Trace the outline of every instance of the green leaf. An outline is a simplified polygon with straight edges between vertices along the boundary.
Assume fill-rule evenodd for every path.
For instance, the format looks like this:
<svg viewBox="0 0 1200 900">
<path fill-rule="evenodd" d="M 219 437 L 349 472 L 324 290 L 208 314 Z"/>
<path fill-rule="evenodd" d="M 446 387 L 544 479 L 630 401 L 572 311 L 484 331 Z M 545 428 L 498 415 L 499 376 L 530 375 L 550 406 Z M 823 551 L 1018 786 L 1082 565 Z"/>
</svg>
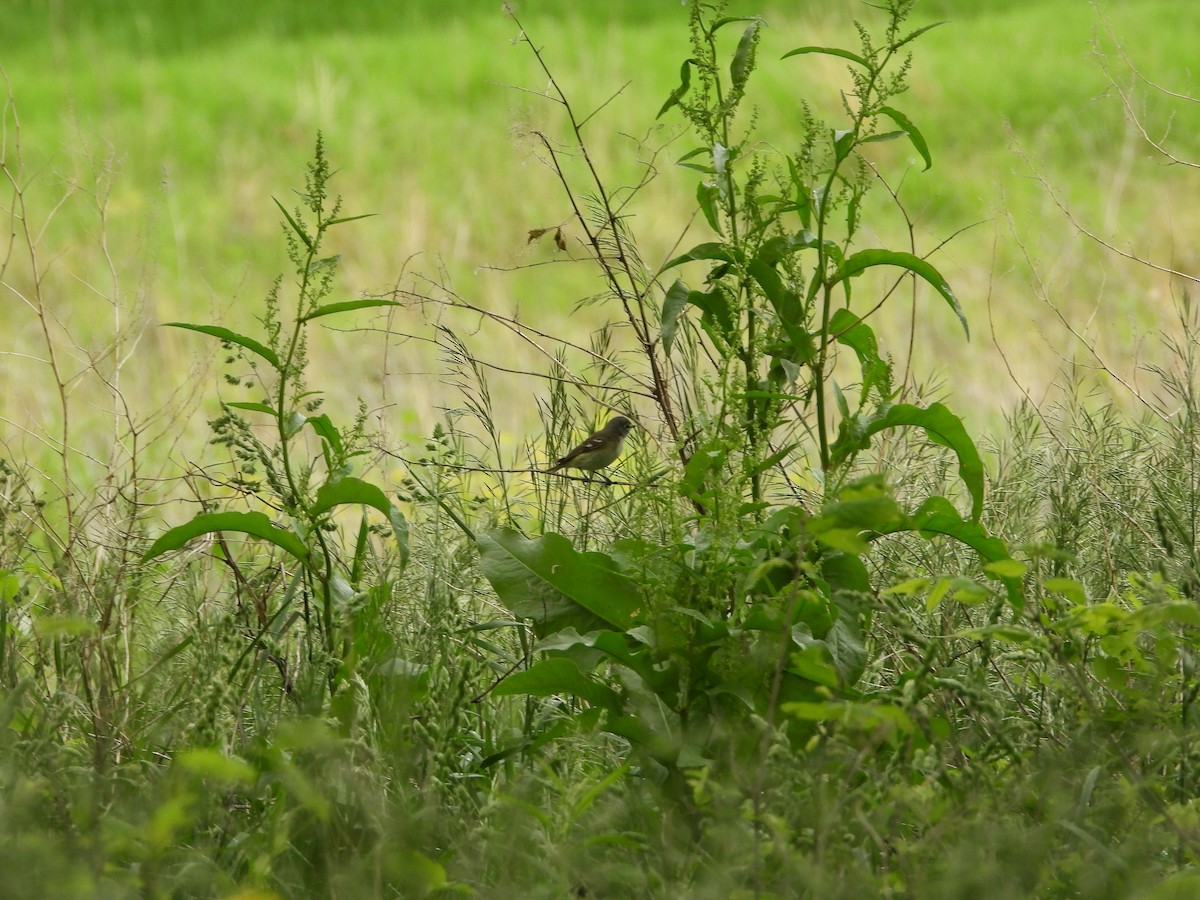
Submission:
<svg viewBox="0 0 1200 900">
<path fill-rule="evenodd" d="M 251 402 L 229 402 L 222 405 L 232 408 L 247 411 L 264 413 L 273 417 L 278 417 L 278 412 L 268 404 Z"/>
<path fill-rule="evenodd" d="M 761 24 L 761 20 L 752 20 L 745 29 L 740 39 L 732 60 L 730 68 L 732 84 L 735 90 L 744 87 L 749 75 L 757 31 Z"/>
<path fill-rule="evenodd" d="M 229 784 L 251 784 L 258 778 L 258 771 L 247 762 L 238 757 L 226 754 L 216 748 L 191 748 L 180 751 L 175 757 L 175 764 L 190 774 Z"/>
<path fill-rule="evenodd" d="M 681 65 L 680 74 L 680 84 L 670 95 L 657 114 L 655 119 L 659 118 L 670 109 L 678 104 L 689 88 L 690 84 L 690 66 L 697 64 L 697 61 L 689 58 Z"/>
<path fill-rule="evenodd" d="M 928 171 L 932 165 L 932 161 L 928 145 L 922 133 L 904 114 L 893 108 L 884 105 L 879 111 L 892 119 L 904 134 L 908 136 L 914 147 L 926 163 L 924 171 Z"/>
<path fill-rule="evenodd" d="M 393 506 L 388 514 L 389 522 L 398 547 L 400 569 L 404 570 L 407 566 L 410 557 L 409 536 L 409 529 L 406 518 L 401 510 L 397 507 Z"/>
<path fill-rule="evenodd" d="M 1088 603 L 1085 589 L 1081 583 L 1073 579 L 1062 577 L 1053 577 L 1045 580 L 1042 586 L 1044 590 L 1061 594 L 1075 605 L 1086 606 Z"/>
<path fill-rule="evenodd" d="M 934 403 L 925 409 L 908 403 L 888 406 L 882 414 L 857 423 L 843 435 L 839 435 L 838 446 L 835 451 L 835 459 L 839 462 L 849 457 L 852 453 L 869 447 L 871 437 L 883 430 L 903 426 L 916 426 L 922 428 L 931 441 L 954 451 L 959 461 L 959 474 L 972 496 L 972 519 L 977 521 L 982 512 L 984 496 L 984 470 L 982 461 L 975 446 L 960 419 L 941 403 Z"/>
<path fill-rule="evenodd" d="M 311 427 L 313 431 L 325 440 L 339 456 L 345 451 L 340 433 L 327 414 L 322 415 L 308 418 L 306 423 Z"/>
<path fill-rule="evenodd" d="M 97 624 L 90 619 L 79 615 L 67 614 L 65 615 L 34 615 L 33 620 L 34 629 L 41 640 L 49 640 L 64 637 L 76 637 L 93 634 L 97 631 Z"/>
<path fill-rule="evenodd" d="M 306 274 L 311 275 L 325 269 L 335 268 L 339 264 L 341 257 L 340 253 L 332 256 L 317 259 L 312 261 L 307 267 Z"/>
<path fill-rule="evenodd" d="M 938 27 L 947 23 L 943 20 L 926 25 L 915 30 L 903 38 L 894 45 L 892 49 L 896 50 L 915 39 L 926 32 L 934 28 Z"/>
<path fill-rule="evenodd" d="M 577 647 L 594 649 L 633 670 L 660 696 L 677 684 L 677 673 L 669 666 L 665 666 L 642 644 L 630 638 L 640 630 L 626 633 L 603 630 L 580 634 L 574 629 L 568 628 L 539 641 L 535 649 L 539 651 L 558 651 L 567 653 Z"/>
<path fill-rule="evenodd" d="M 815 46 L 804 46 L 785 53 L 780 59 L 784 59 L 803 54 L 820 54 L 829 55 L 848 60 L 869 69 L 871 64 L 864 58 L 850 51 L 838 48 Z"/>
<path fill-rule="evenodd" d="M 705 242 L 694 247 L 687 252 L 672 259 L 661 268 L 660 273 L 686 262 L 705 259 L 732 262 L 736 260 L 736 251 L 723 242 Z"/>
<path fill-rule="evenodd" d="M 921 277 L 934 287 L 951 307 L 959 319 L 969 340 L 969 329 L 967 321 L 959 303 L 948 283 L 933 265 L 911 253 L 878 249 L 869 249 L 854 253 L 844 261 L 831 278 L 829 286 L 858 274 L 870 267 L 881 265 L 892 265 L 901 267 Z"/>
<path fill-rule="evenodd" d="M 582 632 L 596 630 L 589 621 L 597 619 L 625 632 L 639 621 L 644 606 L 638 585 L 621 572 L 612 558 L 600 552 L 577 552 L 565 537 L 551 532 L 532 540 L 509 528 L 498 528 L 485 533 L 478 539 L 482 571 L 508 609 L 519 617 L 532 619 L 545 625 L 547 633 L 572 625 Z M 585 611 L 591 615 L 580 617 L 579 611 Z"/>
<path fill-rule="evenodd" d="M 720 192 L 716 185 L 708 182 L 701 182 L 697 187 L 697 201 L 710 227 L 719 234 L 723 234 L 718 218 L 716 202 L 719 196 Z"/>
<path fill-rule="evenodd" d="M 661 325 L 661 335 L 665 352 L 669 355 L 674 338 L 677 330 L 679 317 L 688 302 L 689 290 L 682 280 L 676 280 L 665 295 L 660 319 Z"/>
<path fill-rule="evenodd" d="M 848 157 L 856 142 L 856 134 L 854 130 L 846 129 L 844 130 L 834 130 L 833 135 L 836 162 L 840 163 Z"/>
<path fill-rule="evenodd" d="M 327 227 L 331 227 L 337 225 L 345 223 L 376 216 L 377 214 L 369 213 L 371 214 L 360 214 L 352 216 L 342 217 L 331 220 L 326 223 Z"/>
<path fill-rule="evenodd" d="M 833 663 L 828 649 L 823 642 L 815 642 L 792 656 L 788 668 L 793 674 L 835 690 L 841 687 L 841 681 L 837 670 Z"/>
<path fill-rule="evenodd" d="M 923 534 L 941 534 L 955 538 L 975 550 L 985 563 L 995 563 L 1012 558 L 1004 542 L 990 535 L 978 521 L 963 520 L 951 503 L 944 497 L 934 496 L 927 499 L 911 517 L 911 526 Z M 1023 587 L 1020 578 L 1001 576 L 1011 605 L 1018 613 L 1024 609 Z"/>
<path fill-rule="evenodd" d="M 725 293 L 718 287 L 714 287 L 710 292 L 690 291 L 687 296 L 687 302 L 702 310 L 702 323 L 710 335 L 719 346 L 732 344 L 736 331 L 732 313 Z"/>
<path fill-rule="evenodd" d="M 869 549 L 868 538 L 876 534 L 905 530 L 909 523 L 881 474 L 867 476 L 842 487 L 835 497 L 822 508 L 820 514 L 808 522 L 809 533 L 826 545 L 849 554 L 860 554 Z"/>
<path fill-rule="evenodd" d="M 310 510 L 311 515 L 318 516 L 328 511 L 337 505 L 348 504 L 367 505 L 390 517 L 393 506 L 384 493 L 379 487 L 354 477 L 344 477 L 335 482 L 324 484 L 318 489 L 314 503 Z"/>
<path fill-rule="evenodd" d="M 619 713 L 621 706 L 620 697 L 610 688 L 585 674 L 573 661 L 565 657 L 552 657 L 538 661 L 528 669 L 514 673 L 500 681 L 492 691 L 494 695 L 500 696 L 524 694 L 543 697 L 561 694 L 579 697 L 594 705 Z"/>
<path fill-rule="evenodd" d="M 985 639 L 993 639 L 1016 644 L 1039 644 L 1044 643 L 1044 639 L 1024 627 L 1005 624 L 997 624 L 977 628 L 967 629 L 960 632 L 955 636 L 978 640 Z"/>
<path fill-rule="evenodd" d="M 692 454 L 686 466 L 678 488 L 681 496 L 702 503 L 709 502 L 714 486 L 709 475 L 715 471 L 719 473 L 727 456 L 727 450 L 718 444 L 710 444 L 702 447 Z"/>
<path fill-rule="evenodd" d="M 402 306 L 402 302 L 377 298 L 352 301 L 347 301 L 320 306 L 301 318 L 301 321 L 306 322 L 325 316 L 347 311 L 367 308 L 393 306 Z"/>
<path fill-rule="evenodd" d="M 890 131 L 892 132 L 877 133 L 860 139 L 860 143 L 889 142 L 906 136 L 906 133 L 902 131 Z"/>
<path fill-rule="evenodd" d="M 221 512 L 201 514 L 189 522 L 171 529 L 157 539 L 142 558 L 144 563 L 166 552 L 179 549 L 192 539 L 204 534 L 227 531 L 242 533 L 265 540 L 278 546 L 303 563 L 308 562 L 308 548 L 294 533 L 274 527 L 263 512 Z"/>
<path fill-rule="evenodd" d="M 851 348 L 858 359 L 862 373 L 862 388 L 861 395 L 865 400 L 872 388 L 878 388 L 886 393 L 890 384 L 892 372 L 890 364 L 879 355 L 877 338 L 872 329 L 858 317 L 845 308 L 838 308 L 830 318 L 829 331 L 837 342 Z"/>
<path fill-rule="evenodd" d="M 313 505 L 310 510 L 312 515 L 318 516 L 338 505 L 348 504 L 369 506 L 384 514 L 390 524 L 399 549 L 401 570 L 406 567 L 409 557 L 409 532 L 406 519 L 401 511 L 390 501 L 382 490 L 374 485 L 354 477 L 343 477 L 335 482 L 327 483 L 319 488 Z"/>
<path fill-rule="evenodd" d="M 816 348 L 812 337 L 803 327 L 801 321 L 802 306 L 798 295 L 787 287 L 777 270 L 763 259 L 758 256 L 748 266 L 748 272 L 760 286 L 770 302 L 787 337 L 792 353 L 784 354 L 794 361 L 805 362 L 815 356 Z"/>
<path fill-rule="evenodd" d="M 265 360 L 277 370 L 280 370 L 280 362 L 274 351 L 253 339 L 219 326 L 199 325 L 180 322 L 169 322 L 163 324 L 167 327 L 175 327 L 206 334 L 242 347 L 251 351 Z"/>
<path fill-rule="evenodd" d="M 904 581 L 883 590 L 881 593 L 885 595 L 890 595 L 911 596 L 924 590 L 929 586 L 931 579 L 927 577 L 919 577 Z"/>
<path fill-rule="evenodd" d="M 276 198 L 272 198 L 292 229 L 299 237 L 309 251 L 313 252 L 315 248 L 311 239 L 306 232 L 286 208 Z"/>
<path fill-rule="evenodd" d="M 728 24 L 739 22 L 752 22 L 763 23 L 762 17 L 756 16 L 725 16 L 716 20 L 708 31 L 708 34 L 714 34 L 721 28 Z"/>
<path fill-rule="evenodd" d="M 987 564 L 984 568 L 985 572 L 998 578 L 1022 578 L 1028 571 L 1028 564 L 1014 559 L 1003 559 Z"/>
<path fill-rule="evenodd" d="M 837 722 L 850 729 L 875 732 L 892 729 L 906 735 L 916 729 L 913 722 L 901 707 L 882 704 L 847 701 L 822 702 L 790 702 L 782 704 L 780 708 L 784 713 L 806 721 L 826 721 Z"/>
</svg>

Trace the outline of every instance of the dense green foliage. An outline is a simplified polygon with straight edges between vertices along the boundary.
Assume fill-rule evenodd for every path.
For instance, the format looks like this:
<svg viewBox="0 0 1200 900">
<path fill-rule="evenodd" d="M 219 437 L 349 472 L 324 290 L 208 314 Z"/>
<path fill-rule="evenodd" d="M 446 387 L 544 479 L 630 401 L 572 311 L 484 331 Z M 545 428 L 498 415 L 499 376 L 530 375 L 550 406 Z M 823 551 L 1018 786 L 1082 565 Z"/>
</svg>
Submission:
<svg viewBox="0 0 1200 900">
<path fill-rule="evenodd" d="M 0 897 L 1185 897 L 1197 891 L 1200 856 L 1193 638 L 1200 623 L 1198 317 L 1185 290 L 1139 419 L 1080 391 L 1057 407 L 1022 405 L 988 447 L 946 401 L 926 397 L 908 379 L 905 342 L 879 313 L 906 301 L 913 317 L 948 319 L 960 342 L 981 331 L 912 222 L 921 178 L 937 178 L 941 151 L 908 87 L 912 57 L 937 27 L 909 21 L 910 0 L 873 9 L 846 46 L 768 45 L 763 21 L 696 0 L 675 80 L 642 119 L 667 123 L 637 147 L 642 176 L 614 181 L 596 161 L 594 128 L 539 42 L 525 40 L 553 115 L 527 135 L 569 214 L 528 234 L 550 258 L 585 269 L 594 331 L 546 328 L 482 303 L 442 273 L 396 276 L 393 289 L 345 300 L 339 239 L 375 220 L 342 211 L 334 154 L 320 136 L 294 199 L 257 198 L 281 217 L 286 270 L 243 320 L 170 322 L 162 332 L 219 347 L 224 372 L 205 454 L 180 471 L 147 466 L 151 443 L 174 441 L 175 418 L 133 408 L 121 378 L 139 351 L 114 312 L 112 345 L 84 367 L 115 410 L 91 454 L 74 445 L 75 386 L 56 311 L 44 273 L 32 178 L 6 144 L 0 157 L 14 238 L 0 261 L 0 281 L 41 327 L 59 414 L 38 457 L 0 462 Z M 330 322 L 364 322 L 352 349 L 404 330 L 438 348 L 442 418 L 425 441 L 406 447 L 314 377 L 310 350 Z M 796 97 L 797 140 L 765 139 L 758 77 L 831 59 L 849 65 L 848 88 L 834 100 Z M 669 166 L 681 175 L 673 200 L 703 233 L 656 263 L 639 236 L 650 176 Z M 624 459 L 597 477 L 545 472 L 545 465 L 614 410 L 639 423 Z M 497 410 L 516 395 L 535 397 L 546 440 L 516 447 Z M 493 351 L 510 340 L 537 348 L 539 366 L 516 366 Z M 559 266 L 527 267 L 549 284 Z"/>
</svg>

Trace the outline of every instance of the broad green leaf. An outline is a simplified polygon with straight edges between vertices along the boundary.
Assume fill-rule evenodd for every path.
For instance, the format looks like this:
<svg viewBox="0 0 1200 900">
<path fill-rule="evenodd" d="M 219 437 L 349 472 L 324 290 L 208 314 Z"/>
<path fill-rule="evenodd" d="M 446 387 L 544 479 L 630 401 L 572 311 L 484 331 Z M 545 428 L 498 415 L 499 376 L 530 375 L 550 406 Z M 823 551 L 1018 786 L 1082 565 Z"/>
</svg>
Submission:
<svg viewBox="0 0 1200 900">
<path fill-rule="evenodd" d="M 594 705 L 616 712 L 620 710 L 621 704 L 619 695 L 605 685 L 583 673 L 572 660 L 564 657 L 552 657 L 538 661 L 528 669 L 514 673 L 500 681 L 492 691 L 493 695 L 502 696 L 524 694 L 543 697 L 561 694 L 579 697 Z"/>
<path fill-rule="evenodd" d="M 893 108 L 886 106 L 880 107 L 880 112 L 892 119 L 904 134 L 908 136 L 913 146 L 925 161 L 925 167 L 924 171 L 928 171 L 932 165 L 931 155 L 926 141 L 922 133 L 904 114 Z"/>
<path fill-rule="evenodd" d="M 856 135 L 854 131 L 848 129 L 846 130 L 835 130 L 833 133 L 833 140 L 835 151 L 835 159 L 840 163 L 848 157 L 856 142 Z"/>
<path fill-rule="evenodd" d="M 881 265 L 899 266 L 922 278 L 935 288 L 951 307 L 960 321 L 969 340 L 969 327 L 961 306 L 947 282 L 936 268 L 925 260 L 911 253 L 879 249 L 869 249 L 854 253 L 843 262 L 828 281 L 830 286 L 856 275 L 870 267 Z"/>
<path fill-rule="evenodd" d="M 660 319 L 661 325 L 661 334 L 665 353 L 669 355 L 677 329 L 679 317 L 686 306 L 689 294 L 689 290 L 682 280 L 676 280 L 665 295 Z"/>
<path fill-rule="evenodd" d="M 12 603 L 19 593 L 21 586 L 21 581 L 15 573 L 7 569 L 0 569 L 0 604 L 5 604 Z"/>
<path fill-rule="evenodd" d="M 682 497 L 702 503 L 709 502 L 715 486 L 711 474 L 715 471 L 719 474 L 727 455 L 727 450 L 718 445 L 706 445 L 693 453 L 686 466 L 679 484 L 679 491 Z"/>
<path fill-rule="evenodd" d="M 924 590 L 929 586 L 931 579 L 927 577 L 919 577 L 904 581 L 885 589 L 881 592 L 885 595 L 890 595 L 911 596 L 919 592 Z"/>
<path fill-rule="evenodd" d="M 949 579 L 941 578 L 935 581 L 932 588 L 926 598 L 925 607 L 927 612 L 932 611 L 939 606 L 949 591 L 951 586 Z"/>
<path fill-rule="evenodd" d="M 251 784 L 258 778 L 258 771 L 250 764 L 235 756 L 228 755 L 215 748 L 189 748 L 177 753 L 174 761 L 177 766 L 193 775 L 229 784 Z"/>
<path fill-rule="evenodd" d="M 338 505 L 347 504 L 370 506 L 386 516 L 398 545 L 401 569 L 405 568 L 409 559 L 408 530 L 407 521 L 400 509 L 390 502 L 385 493 L 377 486 L 353 477 L 344 477 L 334 482 L 325 484 L 318 489 L 315 501 L 310 511 L 315 516 L 323 514 Z"/>
<path fill-rule="evenodd" d="M 987 588 L 976 580 L 963 576 L 955 576 L 947 580 L 949 585 L 951 600 L 967 605 L 976 605 L 985 601 L 989 598 L 990 594 Z"/>
<path fill-rule="evenodd" d="M 293 533 L 273 526 L 263 512 L 222 512 L 200 514 L 189 522 L 171 529 L 158 538 L 142 558 L 142 562 L 146 562 L 166 552 L 179 549 L 195 537 L 205 534 L 226 531 L 242 533 L 265 540 L 278 546 L 300 561 L 307 563 L 309 554 L 306 545 Z"/>
<path fill-rule="evenodd" d="M 830 319 L 829 331 L 836 341 L 851 348 L 858 359 L 863 374 L 861 395 L 865 400 L 872 388 L 880 388 L 886 395 L 891 379 L 891 367 L 879 354 L 877 340 L 873 330 L 858 317 L 844 307 L 835 311 Z"/>
<path fill-rule="evenodd" d="M 655 119 L 659 118 L 674 106 L 678 105 L 683 96 L 685 95 L 690 85 L 690 66 L 696 64 L 696 60 L 688 58 L 681 66 L 680 73 L 680 85 L 674 89 L 657 114 Z"/>
<path fill-rule="evenodd" d="M 317 434 L 329 443 L 336 453 L 340 455 L 343 451 L 343 445 L 340 433 L 327 414 L 307 418 L 307 423 L 312 429 Z"/>
<path fill-rule="evenodd" d="M 849 687 L 857 683 L 867 665 L 868 655 L 858 623 L 843 611 L 832 624 L 822 640 L 829 651 L 839 675 L 843 687 Z"/>
<path fill-rule="evenodd" d="M 1061 594 L 1073 603 L 1081 606 L 1087 604 L 1086 591 L 1081 583 L 1073 579 L 1062 577 L 1048 578 L 1043 582 L 1042 589 Z"/>
<path fill-rule="evenodd" d="M 979 522 L 963 520 L 950 502 L 943 497 L 934 496 L 927 499 L 911 517 L 911 528 L 926 534 L 941 534 L 955 538 L 975 550 L 986 564 L 1010 559 L 1010 555 L 1003 541 L 989 535 Z M 1021 579 L 1001 576 L 1011 605 L 1018 613 L 1024 609 L 1024 597 Z"/>
<path fill-rule="evenodd" d="M 791 702 L 782 704 L 781 709 L 784 713 L 806 721 L 832 721 L 857 730 L 873 731 L 881 729 L 893 729 L 905 734 L 913 732 L 915 726 L 903 708 L 877 703 L 867 703 L 848 701 L 834 701 L 825 703 L 807 702 Z"/>
<path fill-rule="evenodd" d="M 719 141 L 713 143 L 712 154 L 713 164 L 715 172 L 719 177 L 722 184 L 727 175 L 727 169 L 731 156 L 730 149 L 726 147 Z"/>
<path fill-rule="evenodd" d="M 829 55 L 848 60 L 866 68 L 870 68 L 868 61 L 864 58 L 850 51 L 838 48 L 815 46 L 804 46 L 787 52 L 780 59 L 784 59 L 803 54 L 820 54 Z"/>
<path fill-rule="evenodd" d="M 52 640 L 63 637 L 76 637 L 93 634 L 98 630 L 97 623 L 83 616 L 71 614 L 63 615 L 36 615 L 33 619 L 33 627 L 38 636 L 43 640 Z"/>
<path fill-rule="evenodd" d="M 686 301 L 702 310 L 702 324 L 717 343 L 726 346 L 734 343 L 736 329 L 727 297 L 720 287 L 715 286 L 709 292 L 690 291 Z"/>
<path fill-rule="evenodd" d="M 856 555 L 841 553 L 824 555 L 820 565 L 820 574 L 827 584 L 830 595 L 835 604 L 847 615 L 858 615 L 864 599 L 872 595 L 874 591 L 870 574 L 862 560 Z"/>
<path fill-rule="evenodd" d="M 805 229 L 797 233 L 785 235 L 777 235 L 767 239 L 757 250 L 754 259 L 773 267 L 781 260 L 801 249 L 814 249 L 818 247 L 818 237 L 809 230 Z M 833 250 L 837 245 L 833 242 L 826 239 L 825 243 L 827 250 Z"/>
<path fill-rule="evenodd" d="M 732 263 L 736 258 L 734 249 L 722 242 L 705 242 L 694 247 L 687 252 L 672 259 L 663 266 L 660 273 L 674 267 L 687 262 L 698 260 L 719 260 Z"/>
<path fill-rule="evenodd" d="M 742 88 L 746 82 L 749 75 L 751 61 L 755 43 L 755 38 L 762 20 L 751 20 L 745 29 L 740 39 L 732 60 L 730 68 L 732 84 L 735 90 Z"/>
<path fill-rule="evenodd" d="M 985 572 L 998 578 L 1022 578 L 1027 572 L 1029 567 L 1026 563 L 1013 559 L 1004 559 L 987 564 L 984 568 Z"/>
<path fill-rule="evenodd" d="M 979 522 L 964 520 L 950 502 L 944 497 L 934 496 L 927 499 L 911 517 L 912 523 L 916 530 L 950 536 L 972 547 L 987 563 L 1010 559 L 1006 546 L 1002 541 L 989 535 Z"/>
<path fill-rule="evenodd" d="M 220 326 L 199 325 L 180 322 L 169 322 L 163 324 L 167 327 L 175 327 L 206 334 L 237 345 L 249 350 L 264 359 L 276 370 L 280 370 L 280 362 L 274 351 L 248 336 L 242 335 Z"/>
<path fill-rule="evenodd" d="M 1200 607 L 1190 600 L 1178 600 L 1150 604 L 1135 610 L 1129 617 L 1129 623 L 1140 629 L 1146 628 L 1166 622 L 1195 626 L 1200 625 Z"/>
<path fill-rule="evenodd" d="M 774 355 L 781 355 L 800 363 L 806 362 L 816 354 L 816 348 L 812 337 L 803 326 L 801 319 L 802 305 L 797 294 L 787 288 L 777 270 L 761 258 L 755 258 L 747 267 L 750 274 L 760 286 L 770 302 L 787 337 L 792 353 L 781 352 Z"/>
<path fill-rule="evenodd" d="M 822 643 L 815 642 L 796 653 L 792 654 L 788 668 L 793 674 L 835 690 L 841 688 L 841 680 L 827 647 Z"/>
<path fill-rule="evenodd" d="M 639 586 L 620 571 L 614 560 L 600 552 L 577 552 L 566 537 L 552 533 L 530 540 L 509 527 L 486 532 L 478 541 L 483 573 L 507 607 L 516 615 L 537 620 L 545 617 L 545 605 L 557 595 L 621 631 L 627 630 L 637 623 L 643 610 Z M 574 622 L 564 622 L 561 626 L 574 625 L 581 631 L 596 630 L 588 627 L 581 628 Z"/>
<path fill-rule="evenodd" d="M 868 538 L 879 533 L 889 533 L 907 529 L 908 521 L 881 475 L 870 475 L 843 487 L 834 498 L 823 507 L 819 515 L 809 520 L 808 526 L 810 534 L 828 546 L 855 556 L 868 550 Z"/>
<path fill-rule="evenodd" d="M 718 217 L 718 211 L 716 202 L 720 194 L 719 190 L 716 185 L 703 180 L 697 187 L 697 202 L 711 228 L 718 234 L 723 234 Z"/>
<path fill-rule="evenodd" d="M 954 451 L 959 461 L 959 474 L 972 496 L 972 518 L 977 520 L 982 512 L 984 496 L 984 467 L 977 450 L 960 419 L 941 403 L 934 403 L 925 408 L 909 404 L 897 404 L 888 407 L 884 413 L 855 423 L 854 431 L 840 436 L 836 456 L 839 462 L 849 457 L 851 453 L 869 447 L 871 437 L 883 430 L 903 426 L 916 426 L 924 430 L 929 440 Z"/>
<path fill-rule="evenodd" d="M 308 420 L 307 416 L 297 410 L 293 410 L 285 418 L 283 430 L 286 438 L 290 439 L 296 435 Z"/>
<path fill-rule="evenodd" d="M 538 642 L 535 649 L 539 651 L 555 650 L 568 651 L 577 646 L 594 649 L 634 671 L 660 696 L 677 684 L 677 673 L 669 666 L 664 666 L 646 649 L 645 645 L 631 637 L 639 628 L 626 633 L 604 630 L 581 634 L 569 627 Z"/>
<path fill-rule="evenodd" d="M 969 629 L 959 632 L 957 636 L 977 640 L 992 638 L 1010 643 L 1018 644 L 1045 643 L 1042 638 L 1023 627 L 1005 624 L 998 624 Z"/>
<path fill-rule="evenodd" d="M 353 477 L 344 477 L 335 482 L 324 484 L 318 489 L 314 503 L 310 511 L 313 516 L 318 516 L 341 504 L 369 505 L 389 517 L 393 507 L 384 492 L 377 486 Z"/>
<path fill-rule="evenodd" d="M 306 322 L 328 315 L 365 308 L 403 306 L 401 302 L 377 298 L 352 301 L 347 301 L 324 305 L 316 308 L 300 319 Z"/>
</svg>

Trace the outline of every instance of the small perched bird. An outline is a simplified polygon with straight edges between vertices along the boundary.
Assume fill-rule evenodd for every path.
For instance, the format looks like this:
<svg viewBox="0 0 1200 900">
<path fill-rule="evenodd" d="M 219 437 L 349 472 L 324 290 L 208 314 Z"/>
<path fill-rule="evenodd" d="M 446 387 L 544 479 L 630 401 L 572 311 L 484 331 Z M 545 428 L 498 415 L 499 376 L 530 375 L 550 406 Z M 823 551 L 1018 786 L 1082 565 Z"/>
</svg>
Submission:
<svg viewBox="0 0 1200 900">
<path fill-rule="evenodd" d="M 615 416 L 603 428 L 593 434 L 564 456 L 560 458 L 548 472 L 553 472 L 566 467 L 576 468 L 590 472 L 606 467 L 616 460 L 622 450 L 625 437 L 633 426 L 632 422 L 624 416 Z"/>
</svg>

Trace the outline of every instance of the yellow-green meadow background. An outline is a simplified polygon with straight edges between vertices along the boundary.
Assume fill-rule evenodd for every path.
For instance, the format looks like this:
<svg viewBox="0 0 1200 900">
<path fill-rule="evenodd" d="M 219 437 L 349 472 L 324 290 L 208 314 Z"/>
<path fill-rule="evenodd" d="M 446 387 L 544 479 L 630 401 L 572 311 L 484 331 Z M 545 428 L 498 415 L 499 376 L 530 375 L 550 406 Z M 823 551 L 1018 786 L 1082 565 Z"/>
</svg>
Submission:
<svg viewBox="0 0 1200 900">
<path fill-rule="evenodd" d="M 321 131 L 349 214 L 376 214 L 333 233 L 343 266 L 337 300 L 430 280 L 485 308 L 510 312 L 582 343 L 607 312 L 577 302 L 600 287 L 588 265 L 530 265 L 562 258 L 550 243 L 527 244 L 528 230 L 570 223 L 570 209 L 529 135 L 534 128 L 565 137 L 559 109 L 540 95 L 547 81 L 498 0 L 191 2 L 9 2 L 0 27 L 0 61 L 9 85 L 2 153 L 17 177 L 38 268 L 34 277 L 10 183 L 0 186 L 5 218 L 0 323 L 0 453 L 35 458 L 60 426 L 61 382 L 74 408 L 73 436 L 96 454 L 112 439 L 113 385 L 151 438 L 167 434 L 184 457 L 198 451 L 221 383 L 211 340 L 157 324 L 178 319 L 252 330 L 264 297 L 287 264 L 274 196 L 289 205 Z M 946 307 L 926 290 L 891 300 L 876 331 L 901 363 L 912 345 L 912 378 L 953 402 L 972 426 L 995 427 L 1025 391 L 1040 402 L 1068 366 L 1093 367 L 1090 345 L 1117 376 L 1152 390 L 1140 369 L 1154 362 L 1154 331 L 1170 327 L 1181 284 L 1098 245 L 1081 227 L 1124 251 L 1188 272 L 1200 268 L 1197 174 L 1154 153 L 1128 118 L 1123 91 L 1150 132 L 1183 158 L 1200 159 L 1200 105 L 1168 97 L 1147 82 L 1193 97 L 1199 94 L 1200 5 L 1178 0 L 926 0 L 913 24 L 947 21 L 915 42 L 910 92 L 897 103 L 927 137 L 935 165 L 925 173 L 906 141 L 877 145 L 880 167 L 900 189 L 922 254 L 955 237 L 931 257 L 959 295 L 973 330 L 968 345 Z M 675 0 L 604 2 L 529 0 L 514 8 L 578 110 L 597 111 L 587 130 L 602 173 L 613 185 L 636 183 L 644 160 L 683 128 L 673 115 L 654 120 L 688 53 L 685 7 Z M 310 381 L 349 417 L 359 395 L 397 438 L 417 441 L 456 398 L 427 342 L 428 325 L 415 309 L 382 318 L 365 312 L 313 340 Z M 801 45 L 854 45 L 853 20 L 876 21 L 863 3 L 738 1 L 729 14 L 762 14 L 768 23 L 751 87 L 760 141 L 787 150 L 806 100 L 837 126 L 845 63 L 831 57 L 778 58 Z M 672 163 L 693 145 L 684 134 L 656 157 L 658 175 L 627 211 L 650 264 L 708 236 L 702 218 L 693 217 L 696 173 Z M 530 387 L 501 396 L 514 442 L 535 436 L 538 425 Z M 906 246 L 906 226 L 880 204 L 867 212 L 863 245 Z M 486 361 L 532 368 L 543 364 L 514 343 L 486 335 L 477 350 Z M 48 316 L 34 315 L 36 279 Z"/>
</svg>

